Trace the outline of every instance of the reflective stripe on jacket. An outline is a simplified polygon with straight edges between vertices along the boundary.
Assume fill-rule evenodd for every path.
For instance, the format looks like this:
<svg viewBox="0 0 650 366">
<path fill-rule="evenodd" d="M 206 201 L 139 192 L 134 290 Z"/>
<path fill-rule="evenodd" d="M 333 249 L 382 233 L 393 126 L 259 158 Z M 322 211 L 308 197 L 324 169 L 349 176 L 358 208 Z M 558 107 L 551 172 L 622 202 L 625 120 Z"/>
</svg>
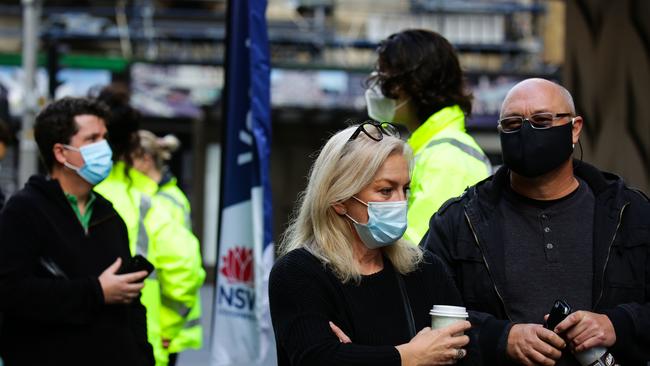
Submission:
<svg viewBox="0 0 650 366">
<path fill-rule="evenodd" d="M 172 217 L 178 222 L 183 223 L 190 231 L 192 227 L 191 218 L 191 209 L 189 200 L 177 184 L 177 180 L 175 176 L 159 187 L 156 195 L 166 199 L 168 201 L 173 205 L 173 209 L 171 212 Z"/>
<path fill-rule="evenodd" d="M 447 199 L 460 195 L 468 187 L 489 176 L 492 169 L 489 161 L 481 149 L 472 137 L 465 132 L 465 116 L 459 106 L 446 107 L 434 114 L 417 129 L 413 133 L 408 142 L 414 152 L 415 159 L 413 173 L 411 180 L 408 215 L 408 227 L 404 237 L 417 245 L 428 229 L 429 219 Z"/>
</svg>

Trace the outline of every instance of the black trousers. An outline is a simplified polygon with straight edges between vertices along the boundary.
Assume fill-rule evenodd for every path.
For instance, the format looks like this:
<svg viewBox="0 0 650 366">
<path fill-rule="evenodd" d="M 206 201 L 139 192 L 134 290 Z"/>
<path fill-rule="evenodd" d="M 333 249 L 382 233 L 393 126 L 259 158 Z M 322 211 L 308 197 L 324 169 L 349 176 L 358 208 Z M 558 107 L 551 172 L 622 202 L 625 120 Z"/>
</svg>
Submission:
<svg viewBox="0 0 650 366">
<path fill-rule="evenodd" d="M 177 361 L 178 355 L 178 353 L 171 353 L 173 354 L 169 354 L 168 361 L 169 359 L 168 366 L 175 366 Z"/>
</svg>

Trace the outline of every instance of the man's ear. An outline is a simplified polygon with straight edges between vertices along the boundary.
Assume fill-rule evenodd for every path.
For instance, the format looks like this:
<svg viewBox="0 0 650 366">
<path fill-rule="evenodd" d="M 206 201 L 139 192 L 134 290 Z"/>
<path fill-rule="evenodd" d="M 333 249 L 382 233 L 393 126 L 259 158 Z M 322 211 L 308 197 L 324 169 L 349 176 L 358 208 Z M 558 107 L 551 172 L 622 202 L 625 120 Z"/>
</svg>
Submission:
<svg viewBox="0 0 650 366">
<path fill-rule="evenodd" d="M 62 143 L 55 143 L 52 148 L 53 155 L 55 160 L 61 164 L 63 165 L 67 160 L 67 159 L 64 154 L 65 149 Z"/>
<path fill-rule="evenodd" d="M 577 116 L 573 118 L 572 139 L 572 141 L 574 145 L 578 143 L 583 125 L 583 119 L 581 116 Z"/>
<path fill-rule="evenodd" d="M 343 216 L 341 215 L 345 215 L 347 213 L 347 209 L 343 203 L 344 202 L 338 202 L 332 205 L 332 206 L 337 214 Z"/>
</svg>

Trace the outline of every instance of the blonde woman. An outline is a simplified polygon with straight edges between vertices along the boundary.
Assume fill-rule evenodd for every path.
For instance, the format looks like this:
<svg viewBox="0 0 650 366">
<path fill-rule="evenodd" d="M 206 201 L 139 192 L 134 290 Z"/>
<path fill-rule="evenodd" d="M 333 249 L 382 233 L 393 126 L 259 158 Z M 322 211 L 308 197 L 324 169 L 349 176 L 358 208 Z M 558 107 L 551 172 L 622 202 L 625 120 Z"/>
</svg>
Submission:
<svg viewBox="0 0 650 366">
<path fill-rule="evenodd" d="M 399 138 L 396 127 L 388 123 L 379 124 L 373 121 L 339 131 L 326 143 L 312 167 L 307 188 L 302 194 L 298 210 L 281 243 L 280 256 L 271 273 L 269 290 L 272 320 L 277 342 L 279 365 L 425 365 L 452 364 L 465 356 L 468 337 L 460 334 L 470 328 L 469 322 L 461 322 L 439 330 L 431 330 L 429 311 L 433 304 L 459 305 L 461 297 L 439 259 L 401 239 L 406 227 L 406 202 L 409 190 L 411 149 Z"/>
<path fill-rule="evenodd" d="M 177 179 L 168 168 L 168 163 L 172 156 L 180 147 L 180 140 L 175 136 L 171 134 L 160 137 L 149 131 L 145 130 L 139 130 L 138 133 L 140 144 L 140 148 L 133 158 L 134 168 L 148 176 L 157 183 L 159 187 L 157 195 L 163 198 L 172 205 L 170 212 L 175 219 L 191 230 L 191 207 L 187 197 L 178 185 Z"/>
</svg>

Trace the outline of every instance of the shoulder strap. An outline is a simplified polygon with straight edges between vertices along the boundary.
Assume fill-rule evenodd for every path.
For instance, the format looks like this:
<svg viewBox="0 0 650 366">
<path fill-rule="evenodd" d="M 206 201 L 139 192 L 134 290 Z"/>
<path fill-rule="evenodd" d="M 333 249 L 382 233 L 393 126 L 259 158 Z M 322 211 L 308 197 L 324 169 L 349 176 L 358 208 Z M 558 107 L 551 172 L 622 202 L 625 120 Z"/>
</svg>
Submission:
<svg viewBox="0 0 650 366">
<path fill-rule="evenodd" d="M 398 285 L 400 289 L 401 295 L 402 300 L 409 329 L 410 336 L 411 340 L 416 335 L 416 331 L 414 319 L 409 299 L 402 276 L 400 274 L 396 269 L 395 272 Z"/>
</svg>

